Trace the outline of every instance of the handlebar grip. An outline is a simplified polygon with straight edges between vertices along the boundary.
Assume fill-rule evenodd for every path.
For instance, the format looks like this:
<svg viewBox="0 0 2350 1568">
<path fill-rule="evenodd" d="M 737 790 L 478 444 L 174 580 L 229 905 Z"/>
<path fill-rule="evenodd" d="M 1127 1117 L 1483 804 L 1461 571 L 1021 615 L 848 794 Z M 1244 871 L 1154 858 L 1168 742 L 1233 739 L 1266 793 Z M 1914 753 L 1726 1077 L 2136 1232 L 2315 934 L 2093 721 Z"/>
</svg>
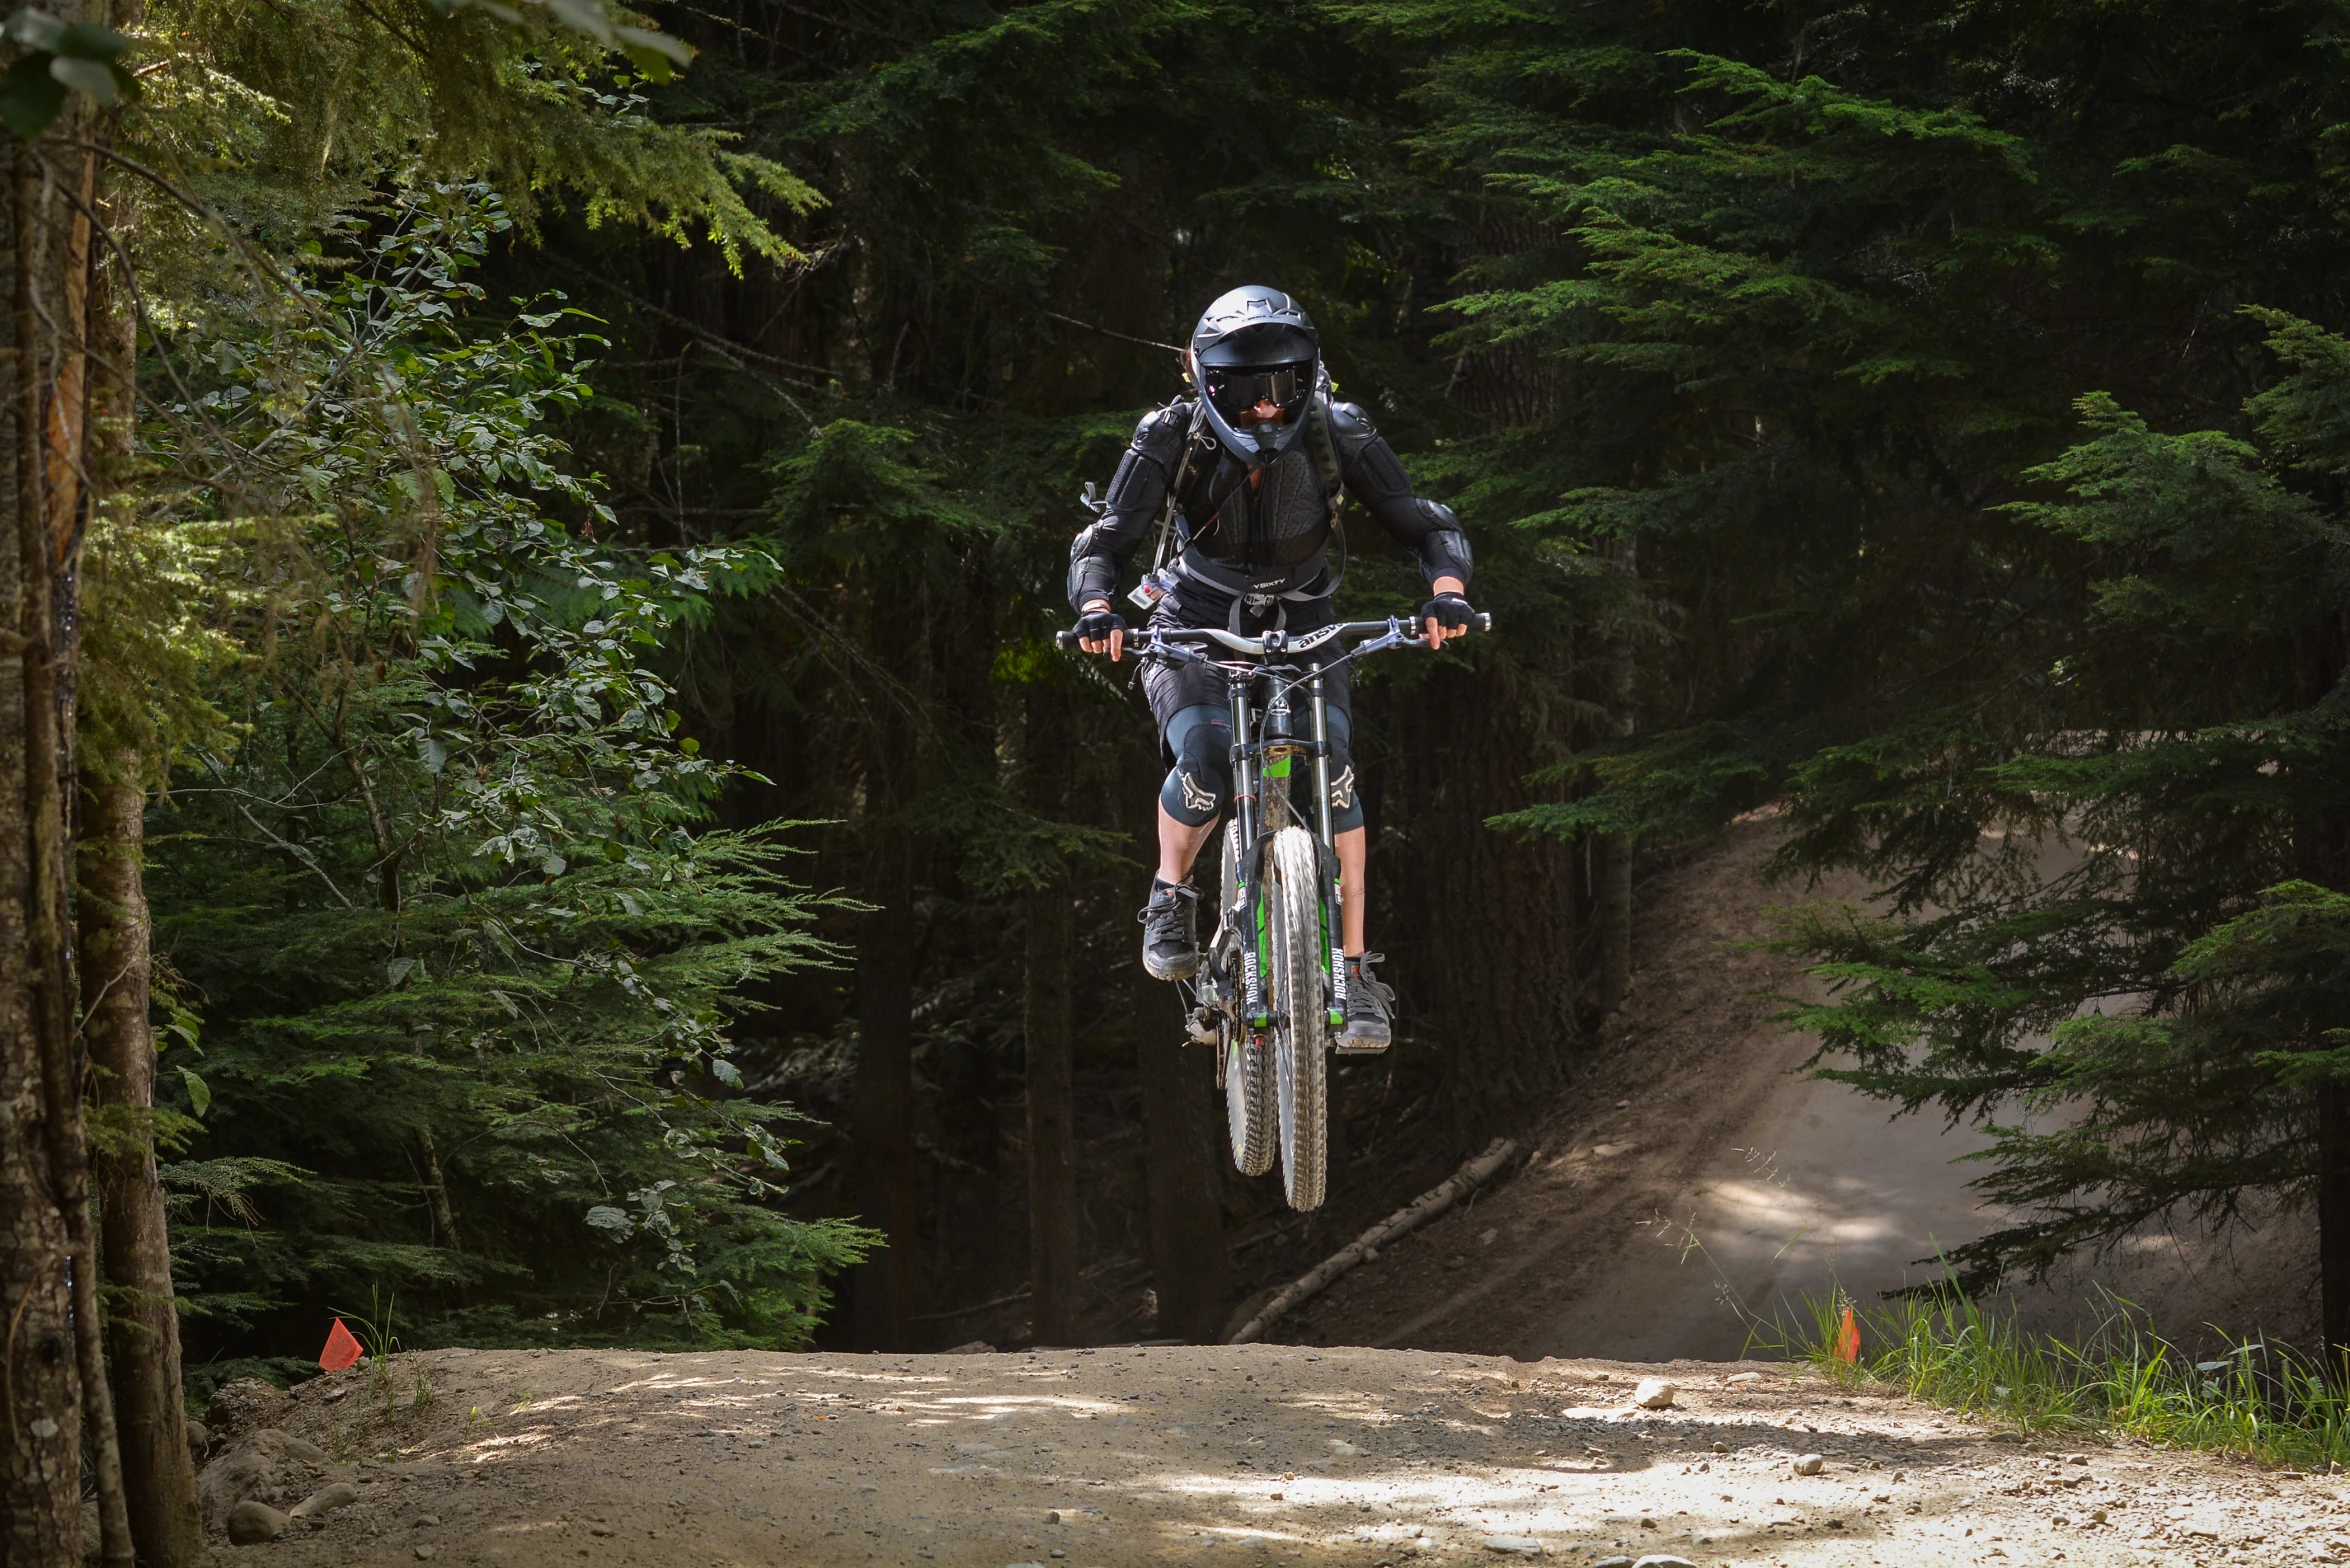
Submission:
<svg viewBox="0 0 2350 1568">
<path fill-rule="evenodd" d="M 1054 639 L 1057 647 L 1064 651 L 1074 650 L 1078 647 L 1079 636 L 1074 628 L 1057 630 Z"/>
<path fill-rule="evenodd" d="M 1478 612 L 1473 617 L 1473 625 L 1476 630 L 1482 633 L 1492 631 L 1493 618 L 1490 612 Z"/>
</svg>

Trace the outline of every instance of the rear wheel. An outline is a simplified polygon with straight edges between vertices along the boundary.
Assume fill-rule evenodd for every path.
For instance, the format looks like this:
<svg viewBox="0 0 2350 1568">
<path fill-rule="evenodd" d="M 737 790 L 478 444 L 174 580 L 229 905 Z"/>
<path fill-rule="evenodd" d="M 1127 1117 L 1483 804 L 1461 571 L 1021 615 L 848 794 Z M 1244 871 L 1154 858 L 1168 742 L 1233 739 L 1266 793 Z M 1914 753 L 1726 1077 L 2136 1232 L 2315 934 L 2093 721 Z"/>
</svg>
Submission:
<svg viewBox="0 0 2350 1568">
<path fill-rule="evenodd" d="M 1324 931 L 1322 885 L 1316 842 L 1303 828 L 1288 826 L 1275 835 L 1266 858 L 1266 901 L 1271 928 L 1270 1003 L 1276 1015 L 1273 1052 L 1280 1148 L 1287 1202 L 1300 1211 L 1320 1207 L 1326 1192 L 1327 1127 L 1326 1110 L 1328 1021 L 1324 977 L 1329 945 Z"/>
<path fill-rule="evenodd" d="M 1226 1097 L 1229 1141 L 1236 1168 L 1245 1175 L 1260 1175 L 1271 1168 L 1279 1149 L 1275 1128 L 1276 1100 L 1269 1049 L 1253 1040 L 1236 1000 L 1228 1000 L 1228 1021 L 1223 1034 L 1221 1075 Z M 1223 928 L 1238 934 L 1238 952 L 1255 949 L 1255 933 L 1247 912 L 1239 907 L 1241 846 L 1237 821 L 1229 822 L 1223 837 L 1221 913 Z M 1241 972 L 1237 964 L 1229 980 L 1238 996 Z"/>
</svg>

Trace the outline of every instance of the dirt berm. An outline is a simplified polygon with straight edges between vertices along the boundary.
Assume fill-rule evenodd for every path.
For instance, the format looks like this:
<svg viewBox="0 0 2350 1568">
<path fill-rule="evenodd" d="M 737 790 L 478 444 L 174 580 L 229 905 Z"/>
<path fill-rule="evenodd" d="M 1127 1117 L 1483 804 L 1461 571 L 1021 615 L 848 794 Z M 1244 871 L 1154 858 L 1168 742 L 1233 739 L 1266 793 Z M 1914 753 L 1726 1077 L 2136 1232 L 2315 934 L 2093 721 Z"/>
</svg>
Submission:
<svg viewBox="0 0 2350 1568">
<path fill-rule="evenodd" d="M 2064 1453 L 1894 1397 L 1848 1397 L 1817 1375 L 1758 1365 L 1520 1362 L 1459 1354 L 1260 1345 L 912 1357 L 603 1351 L 424 1352 L 318 1379 L 253 1411 L 231 1449 L 266 1423 L 326 1450 L 296 1488 L 352 1481 L 358 1499 L 261 1544 L 220 1548 L 218 1561 L 270 1568 L 379 1564 L 628 1564 L 683 1568 L 850 1564 L 1430 1564 L 1560 1557 L 1592 1567 L 1659 1556 L 1695 1564 L 1930 1564 L 1937 1568 L 2335 1560 L 2350 1547 L 2340 1483 L 2128 1447 Z M 1642 1377 L 1677 1383 L 1670 1408 L 1635 1408 Z"/>
</svg>

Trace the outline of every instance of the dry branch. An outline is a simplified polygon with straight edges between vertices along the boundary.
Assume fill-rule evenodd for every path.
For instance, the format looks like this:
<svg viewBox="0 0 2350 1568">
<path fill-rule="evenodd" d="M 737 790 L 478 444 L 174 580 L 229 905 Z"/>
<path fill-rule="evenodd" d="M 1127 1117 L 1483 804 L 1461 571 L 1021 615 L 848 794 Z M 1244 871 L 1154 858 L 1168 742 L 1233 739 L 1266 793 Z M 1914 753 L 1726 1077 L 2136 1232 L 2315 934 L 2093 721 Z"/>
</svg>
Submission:
<svg viewBox="0 0 2350 1568">
<path fill-rule="evenodd" d="M 1371 1250 L 1408 1234 L 1450 1209 L 1454 1204 L 1492 1179 L 1514 1159 L 1519 1149 L 1513 1140 L 1498 1137 L 1479 1155 L 1465 1162 L 1449 1179 L 1365 1231 L 1345 1247 L 1275 1295 L 1259 1312 L 1228 1338 L 1227 1343 L 1240 1344 L 1258 1340 L 1273 1323 L 1319 1293 L 1363 1261 Z"/>
</svg>

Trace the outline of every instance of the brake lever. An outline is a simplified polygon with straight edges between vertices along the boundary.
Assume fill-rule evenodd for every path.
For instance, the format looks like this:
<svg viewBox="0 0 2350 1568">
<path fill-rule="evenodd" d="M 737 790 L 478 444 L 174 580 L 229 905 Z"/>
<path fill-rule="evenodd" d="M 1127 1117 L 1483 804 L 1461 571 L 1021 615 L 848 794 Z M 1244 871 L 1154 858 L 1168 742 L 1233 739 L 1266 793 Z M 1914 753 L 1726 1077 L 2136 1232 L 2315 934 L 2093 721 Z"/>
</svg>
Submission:
<svg viewBox="0 0 2350 1568">
<path fill-rule="evenodd" d="M 1158 657 L 1174 662 L 1206 662 L 1206 655 L 1184 645 L 1166 642 L 1159 632 L 1153 630 L 1146 645 L 1135 648 L 1134 653 L 1136 658 Z"/>
</svg>

